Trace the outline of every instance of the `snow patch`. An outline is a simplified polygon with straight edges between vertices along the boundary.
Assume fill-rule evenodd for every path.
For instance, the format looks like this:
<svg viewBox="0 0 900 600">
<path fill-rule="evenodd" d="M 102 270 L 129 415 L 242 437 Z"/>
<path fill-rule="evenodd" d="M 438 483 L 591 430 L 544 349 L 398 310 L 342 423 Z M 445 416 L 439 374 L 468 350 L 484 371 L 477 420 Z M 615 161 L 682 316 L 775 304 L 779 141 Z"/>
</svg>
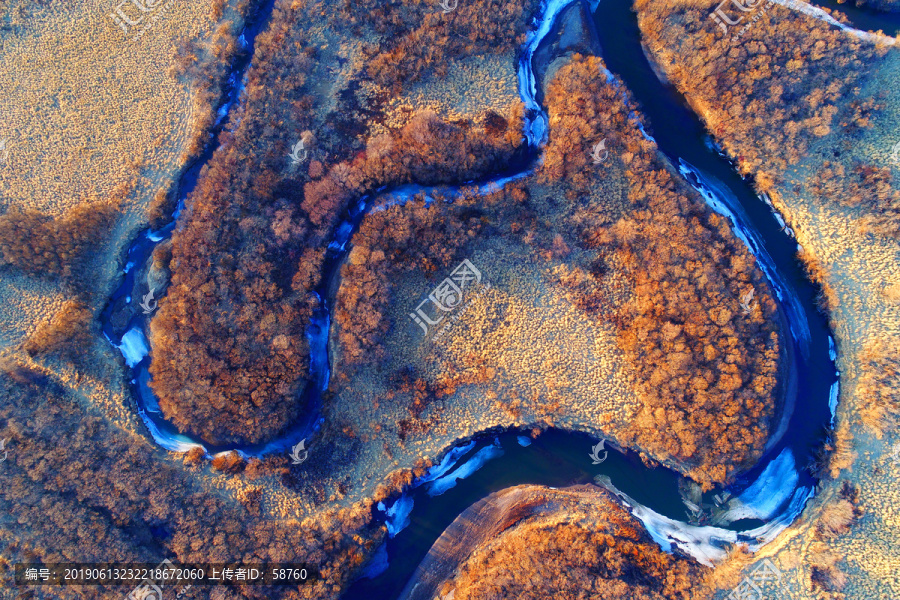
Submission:
<svg viewBox="0 0 900 600">
<path fill-rule="evenodd" d="M 427 491 L 429 495 L 433 497 L 444 493 L 455 486 L 459 480 L 464 479 L 468 477 L 483 466 L 489 460 L 501 456 L 505 453 L 496 438 L 494 443 L 481 449 L 467 462 L 450 474 L 437 479 L 430 484 Z"/>
<path fill-rule="evenodd" d="M 477 445 L 474 440 L 460 446 L 456 446 L 446 453 L 441 462 L 437 465 L 432 466 L 422 477 L 416 480 L 412 487 L 415 488 L 444 476 L 447 473 L 454 467 L 460 458 L 469 452 Z"/>
<path fill-rule="evenodd" d="M 548 130 L 546 114 L 537 100 L 537 85 L 534 70 L 532 66 L 533 55 L 543 40 L 550 32 L 557 15 L 574 0 L 547 0 L 542 6 L 540 11 L 541 17 L 535 20 L 535 30 L 528 33 L 519 64 L 518 73 L 519 94 L 526 106 L 526 115 L 532 115 L 530 121 L 526 122 L 525 135 L 529 145 L 536 147 L 546 142 Z"/>
<path fill-rule="evenodd" d="M 124 357 L 128 366 L 133 367 L 140 363 L 149 353 L 149 348 L 148 343 L 142 331 L 139 327 L 134 327 L 127 332 L 122 336 L 121 343 L 118 348 Z"/>
<path fill-rule="evenodd" d="M 806 3 L 799 0 L 769 0 L 793 11 L 802 13 L 829 24 L 838 28 L 862 40 L 878 44 L 886 44 L 891 45 L 897 42 L 895 38 L 881 34 L 873 33 L 856 29 L 838 21 L 826 12 L 820 8 Z"/>
<path fill-rule="evenodd" d="M 787 508 L 771 521 L 757 528 L 743 532 L 731 531 L 719 527 L 711 526 L 691 525 L 662 515 L 636 501 L 616 488 L 606 476 L 597 476 L 596 480 L 599 484 L 616 494 L 636 518 L 640 520 L 649 534 L 664 551 L 671 552 L 677 549 L 689 555 L 702 564 L 712 567 L 726 558 L 728 544 L 745 544 L 752 553 L 771 541 L 797 518 L 806 502 L 813 494 L 813 488 L 801 487 L 794 490 Z M 789 460 L 785 459 L 786 464 L 793 464 L 793 455 Z"/>
<path fill-rule="evenodd" d="M 773 517 L 777 511 L 791 496 L 799 480 L 799 474 L 796 469 L 796 464 L 793 454 L 789 448 L 785 448 L 778 457 L 770 462 L 756 480 L 742 493 L 737 497 L 741 507 L 735 509 L 736 516 L 731 520 L 736 520 L 740 518 L 753 518 L 761 520 L 767 520 Z"/>
<path fill-rule="evenodd" d="M 387 518 L 385 522 L 388 532 L 389 539 L 394 537 L 410 524 L 409 516 L 414 506 L 414 501 L 412 497 L 408 496 L 401 496 L 390 508 L 386 508 L 384 502 L 379 502 L 377 506 L 379 510 L 385 514 Z"/>
<path fill-rule="evenodd" d="M 829 408 L 831 416 L 830 424 L 833 429 L 835 425 L 836 413 L 840 390 L 840 379 L 836 379 L 830 388 L 829 397 Z"/>
<path fill-rule="evenodd" d="M 189 438 L 183 435 L 174 433 L 165 433 L 161 431 L 153 420 L 149 418 L 145 411 L 139 409 L 139 414 L 157 444 L 169 451 L 181 453 L 187 452 L 195 448 L 199 448 L 204 451 L 205 458 L 210 458 L 204 446 L 195 442 Z"/>
</svg>

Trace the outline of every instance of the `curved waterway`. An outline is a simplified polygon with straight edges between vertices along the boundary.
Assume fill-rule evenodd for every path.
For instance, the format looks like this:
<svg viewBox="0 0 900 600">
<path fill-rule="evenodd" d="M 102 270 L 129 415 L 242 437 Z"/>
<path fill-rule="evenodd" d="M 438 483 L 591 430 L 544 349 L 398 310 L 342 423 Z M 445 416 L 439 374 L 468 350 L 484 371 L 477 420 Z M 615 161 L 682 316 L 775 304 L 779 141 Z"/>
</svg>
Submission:
<svg viewBox="0 0 900 600">
<path fill-rule="evenodd" d="M 779 422 L 760 462 L 726 489 L 715 489 L 692 502 L 715 508 L 703 521 L 690 523 L 686 516 L 686 478 L 665 467 L 648 467 L 632 452 L 613 449 L 601 464 L 593 466 L 587 455 L 596 440 L 579 433 L 550 430 L 533 440 L 515 431 L 485 433 L 449 449 L 440 462 L 402 494 L 380 504 L 374 518 L 387 524 L 390 537 L 345 598 L 396 599 L 431 545 L 458 514 L 486 495 L 513 485 L 536 484 L 555 487 L 594 482 L 613 490 L 663 548 L 684 552 L 709 565 L 722 558 L 728 543 L 743 542 L 755 550 L 794 521 L 817 484 L 808 467 L 832 418 L 839 390 L 834 345 L 824 318 L 816 309 L 817 288 L 807 279 L 795 256 L 798 246 L 781 218 L 717 150 L 699 120 L 676 91 L 658 81 L 642 50 L 636 18 L 627 1 L 604 0 L 592 11 L 601 54 L 611 72 L 623 82 L 640 106 L 644 134 L 652 137 L 677 170 L 701 193 L 713 209 L 729 217 L 734 230 L 755 255 L 778 300 L 790 363 Z M 406 198 L 432 189 L 411 185 L 361 199 L 350 209 L 329 245 L 323 286 L 320 290 L 321 307 L 308 331 L 311 351 L 310 415 L 277 440 L 260 446 L 213 447 L 177 430 L 165 420 L 147 383 L 150 350 L 146 335 L 147 319 L 140 311 L 126 324 L 113 323 L 122 306 L 134 303 L 135 279 L 157 244 L 171 236 L 175 222 L 159 232 L 143 231 L 128 250 L 124 280 L 102 315 L 104 333 L 123 354 L 129 366 L 137 409 L 155 442 L 168 450 L 181 451 L 200 445 L 209 455 L 232 448 L 250 456 L 280 451 L 316 433 L 320 393 L 329 385 L 327 339 L 331 323 L 323 289 L 335 276 L 362 216 L 387 192 Z M 519 89 L 527 108 L 526 131 L 530 153 L 520 164 L 482 184 L 495 186 L 529 174 L 547 134 L 547 117 L 540 104 L 540 89 L 534 57 L 555 40 L 557 17 L 565 10 L 578 9 L 577 0 L 548 0 L 543 6 L 519 59 Z M 237 60 L 211 144 L 179 182 L 179 209 L 217 145 L 217 138 L 239 96 L 255 37 L 272 9 L 273 0 L 268 0 L 243 32 L 248 52 Z"/>
<path fill-rule="evenodd" d="M 772 438 L 761 461 L 731 486 L 703 494 L 700 504 L 718 507 L 710 525 L 688 522 L 682 489 L 684 478 L 665 467 L 647 468 L 633 452 L 611 452 L 601 465 L 592 465 L 587 453 L 596 441 L 587 436 L 553 430 L 533 440 L 514 431 L 487 436 L 456 446 L 406 493 L 378 506 L 390 535 L 363 576 L 346 591 L 344 599 L 390 600 L 405 597 L 411 576 L 434 542 L 463 510 L 491 493 L 513 485 L 536 484 L 557 487 L 594 481 L 615 492 L 664 549 L 684 552 L 709 565 L 724 557 L 726 543 L 742 542 L 756 550 L 792 523 L 814 491 L 816 482 L 808 468 L 836 407 L 839 376 L 835 364 L 835 349 L 825 318 L 816 309 L 817 288 L 808 280 L 795 255 L 799 247 L 782 219 L 717 150 L 702 124 L 677 91 L 660 82 L 644 55 L 636 17 L 628 1 L 602 0 L 593 12 L 602 57 L 611 73 L 620 79 L 638 102 L 646 132 L 683 176 L 701 193 L 713 209 L 729 218 L 734 230 L 755 255 L 778 299 L 790 364 L 782 404 L 782 422 L 774 425 Z M 536 101 L 534 53 L 541 54 L 536 44 L 527 46 L 520 61 L 520 90 L 530 108 Z M 565 8 L 551 1 L 545 8 L 538 31 L 545 34 L 544 44 L 553 40 L 553 20 Z M 536 140 L 545 134 L 540 118 L 531 133 Z"/>
<path fill-rule="evenodd" d="M 900 32 L 900 11 L 884 11 L 864 5 L 858 6 L 853 2 L 838 2 L 838 0 L 815 0 L 809 3 L 830 11 L 836 16 L 840 15 L 846 18 L 853 27 L 861 30 L 874 32 L 879 31 L 894 37 Z"/>
</svg>

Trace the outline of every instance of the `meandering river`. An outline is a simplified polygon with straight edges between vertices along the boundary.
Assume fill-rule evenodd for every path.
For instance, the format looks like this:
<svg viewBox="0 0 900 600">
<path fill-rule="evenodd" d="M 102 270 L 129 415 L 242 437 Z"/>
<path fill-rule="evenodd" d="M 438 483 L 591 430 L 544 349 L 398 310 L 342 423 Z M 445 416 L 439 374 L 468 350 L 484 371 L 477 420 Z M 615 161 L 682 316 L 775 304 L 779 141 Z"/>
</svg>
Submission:
<svg viewBox="0 0 900 600">
<path fill-rule="evenodd" d="M 816 309 L 817 288 L 807 279 L 795 256 L 798 246 L 783 221 L 716 150 L 699 119 L 675 90 L 659 81 L 642 51 L 637 23 L 629 1 L 604 0 L 592 11 L 602 56 L 612 74 L 621 79 L 640 105 L 646 133 L 653 137 L 662 152 L 714 209 L 729 217 L 734 230 L 755 255 L 777 297 L 786 328 L 784 343 L 789 345 L 793 385 L 785 386 L 784 418 L 758 464 L 727 489 L 716 489 L 702 497 L 710 505 L 716 495 L 733 499 L 720 504 L 716 524 L 688 523 L 683 495 L 686 480 L 667 467 L 647 468 L 634 453 L 612 450 L 601 464 L 593 466 L 587 455 L 596 441 L 583 434 L 551 430 L 532 441 L 516 432 L 490 433 L 448 450 L 443 460 L 404 493 L 382 504 L 374 518 L 387 522 L 391 535 L 363 576 L 348 589 L 346 598 L 396 599 L 428 549 L 458 514 L 493 491 L 524 483 L 558 487 L 595 481 L 614 491 L 665 549 L 678 548 L 709 564 L 721 557 L 725 543 L 741 541 L 757 548 L 793 522 L 817 484 L 808 467 L 833 415 L 838 389 L 835 349 L 825 318 Z M 179 432 L 165 420 L 147 384 L 150 352 L 146 338 L 147 318 L 139 312 L 126 326 L 112 324 L 116 307 L 140 301 L 131 297 L 135 277 L 157 244 L 170 236 L 175 223 L 158 232 L 143 231 L 128 250 L 124 279 L 102 316 L 105 335 L 122 352 L 131 371 L 136 407 L 156 443 L 170 450 L 183 451 L 202 443 Z M 522 52 L 518 67 L 520 92 L 529 112 L 526 128 L 532 158 L 515 173 L 498 174 L 493 184 L 528 173 L 546 136 L 547 119 L 542 107 L 534 56 L 553 42 L 558 18 L 575 0 L 546 1 Z M 242 80 L 250 61 L 255 37 L 270 14 L 274 0 L 267 1 L 244 31 L 247 54 L 236 61 L 213 141 L 179 183 L 180 206 L 191 191 L 201 168 L 216 150 L 218 133 L 228 124 L 229 109 L 238 101 Z M 321 391 L 327 387 L 329 371 L 326 343 L 330 326 L 329 308 L 324 301 L 308 333 L 312 351 L 311 370 L 317 384 L 309 391 L 311 405 L 317 408 Z M 353 232 L 375 199 L 370 196 L 355 204 L 330 245 L 324 281 L 333 278 L 352 241 Z M 316 410 L 276 442 L 235 448 L 203 445 L 208 454 L 234 449 L 251 456 L 280 451 L 316 433 Z M 429 190 L 415 186 L 405 186 L 404 193 Z"/>
</svg>

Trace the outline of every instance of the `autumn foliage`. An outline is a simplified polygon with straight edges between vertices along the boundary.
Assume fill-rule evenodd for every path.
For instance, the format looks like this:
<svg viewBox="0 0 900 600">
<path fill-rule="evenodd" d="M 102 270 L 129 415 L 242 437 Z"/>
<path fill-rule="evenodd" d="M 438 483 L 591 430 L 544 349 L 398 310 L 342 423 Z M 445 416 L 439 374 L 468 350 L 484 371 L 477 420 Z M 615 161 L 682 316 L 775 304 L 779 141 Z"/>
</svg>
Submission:
<svg viewBox="0 0 900 600">
<path fill-rule="evenodd" d="M 301 521 L 276 519 L 259 510 L 259 488 L 242 489 L 236 501 L 213 492 L 194 474 L 165 458 L 165 453 L 87 410 L 60 386 L 13 363 L 0 365 L 0 439 L 5 439 L 4 484 L 0 489 L 0 509 L 16 518 L 17 528 L 2 532 L 3 553 L 9 562 L 144 562 L 156 564 L 168 557 L 176 564 L 192 562 L 307 563 L 316 567 L 322 578 L 291 592 L 284 588 L 256 588 L 247 598 L 334 598 L 379 538 L 378 528 L 370 525 L 370 510 L 360 505 Z M 123 597 L 122 587 L 87 586 L 71 597 L 86 598 Z M 240 460 L 229 454 L 216 463 L 220 470 L 235 473 L 241 470 Z M 216 478 L 241 476 L 211 473 Z"/>
<path fill-rule="evenodd" d="M 471 180 L 502 169 L 514 156 L 523 140 L 520 105 L 509 106 L 506 117 L 492 112 L 479 123 L 446 123 L 431 112 L 417 113 L 402 129 L 373 137 L 355 158 L 327 167 L 312 159 L 306 172 L 282 179 L 270 154 L 246 155 L 258 143 L 245 138 L 253 132 L 255 119 L 269 119 L 249 103 L 238 129 L 226 135 L 224 145 L 208 166 L 189 201 L 184 223 L 172 237 L 172 282 L 152 325 L 152 386 L 166 415 L 176 424 L 214 442 L 259 441 L 271 438 L 297 417 L 301 408 L 297 399 L 307 382 L 309 349 L 304 334 L 315 304 L 310 293 L 319 285 L 326 245 L 347 206 L 379 188 L 413 182 L 423 184 L 456 183 Z M 260 83 L 247 84 L 252 96 Z"/>
<path fill-rule="evenodd" d="M 68 210 L 64 216 L 54 218 L 34 210 L 13 208 L 0 217 L 0 266 L 11 265 L 25 272 L 37 275 L 59 277 L 71 283 L 90 275 L 87 270 L 88 264 L 97 245 L 104 240 L 118 213 L 114 203 L 86 202 Z"/>
<path fill-rule="evenodd" d="M 662 551 L 649 537 L 640 523 L 601 490 L 585 486 L 543 492 L 538 488 L 497 515 L 490 514 L 491 522 L 481 523 L 476 515 L 470 525 L 477 533 L 480 528 L 500 530 L 471 553 L 456 570 L 456 576 L 438 588 L 442 594 L 453 593 L 454 600 L 473 600 L 487 598 L 524 600 L 602 598 L 627 598 L 635 600 L 698 600 L 712 597 L 712 589 L 704 582 L 702 568 L 691 560 Z M 570 506 L 575 494 L 590 496 L 590 504 Z M 583 510 L 588 518 L 579 518 Z"/>
<path fill-rule="evenodd" d="M 594 140 L 607 138 L 624 167 L 630 208 L 608 227 L 603 220 L 581 214 L 577 220 L 584 245 L 612 253 L 607 261 L 622 267 L 632 291 L 611 317 L 619 329 L 619 344 L 635 374 L 635 390 L 643 403 L 628 436 L 640 447 L 661 460 L 672 459 L 689 468 L 692 477 L 703 483 L 722 482 L 753 462 L 762 452 L 774 411 L 779 355 L 777 311 L 764 277 L 746 247 L 734 236 L 725 220 L 710 210 L 698 195 L 672 173 L 651 144 L 628 122 L 629 98 L 602 75 L 600 58 L 579 58 L 561 69 L 546 94 L 551 121 L 560 124 L 551 130 L 542 177 L 550 180 L 564 176 L 574 197 L 588 189 L 590 168 L 585 168 Z"/>
<path fill-rule="evenodd" d="M 448 3 L 456 6 L 452 11 L 442 11 L 439 3 L 425 3 L 415 0 L 364 0 L 360 2 L 345 0 L 339 19 L 352 25 L 356 36 L 362 37 L 365 30 L 372 30 L 380 36 L 381 43 L 367 46 L 367 74 L 378 84 L 396 93 L 409 83 L 417 80 L 427 73 L 446 75 L 451 62 L 470 56 L 515 51 L 524 43 L 526 26 L 531 15 L 535 13 L 539 3 L 534 0 L 476 0 L 468 2 Z"/>
<path fill-rule="evenodd" d="M 516 212 L 521 219 L 527 209 L 522 205 L 529 195 L 524 185 L 511 184 L 486 196 L 477 194 L 475 189 L 462 190 L 459 197 L 444 197 L 435 193 L 435 202 L 427 205 L 421 195 L 401 205 L 370 213 L 363 221 L 353 240 L 354 246 L 341 270 L 341 286 L 336 301 L 334 320 L 340 343 L 340 364 L 342 369 L 386 358 L 381 343 L 383 337 L 393 326 L 388 316 L 394 290 L 393 284 L 404 272 L 417 271 L 430 275 L 441 269 L 451 269 L 463 258 L 458 251 L 478 236 L 496 232 L 490 225 L 498 220 L 498 211 Z"/>
<path fill-rule="evenodd" d="M 782 180 L 782 172 L 808 154 L 814 143 L 834 130 L 843 128 L 849 132 L 869 125 L 874 103 L 858 98 L 863 78 L 887 51 L 822 22 L 780 6 L 772 6 L 735 41 L 731 35 L 723 36 L 709 16 L 712 7 L 637 0 L 635 7 L 639 14 L 641 30 L 653 55 L 676 86 L 690 99 L 716 138 L 735 160 L 742 174 L 754 173 L 762 186 Z"/>
<path fill-rule="evenodd" d="M 65 303 L 61 309 L 54 315 L 50 321 L 42 324 L 36 330 L 22 345 L 23 350 L 31 356 L 50 354 L 57 354 L 67 359 L 73 359 L 84 358 L 88 349 L 92 347 L 94 338 L 92 327 L 93 315 L 89 308 L 81 301 L 73 300 Z"/>
</svg>

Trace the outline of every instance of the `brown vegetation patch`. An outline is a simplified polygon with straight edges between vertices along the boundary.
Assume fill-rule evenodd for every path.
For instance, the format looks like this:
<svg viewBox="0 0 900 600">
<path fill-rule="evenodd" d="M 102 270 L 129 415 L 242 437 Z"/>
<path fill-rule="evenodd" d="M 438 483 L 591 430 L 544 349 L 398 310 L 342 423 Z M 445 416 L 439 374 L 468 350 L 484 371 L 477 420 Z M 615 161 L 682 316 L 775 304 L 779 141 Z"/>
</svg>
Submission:
<svg viewBox="0 0 900 600">
<path fill-rule="evenodd" d="M 846 206 L 861 206 L 865 212 L 863 223 L 864 230 L 877 234 L 897 238 L 900 234 L 900 190 L 893 184 L 890 168 L 881 168 L 870 165 L 857 164 L 850 172 L 841 164 L 836 164 L 826 161 L 816 174 L 810 187 L 812 193 L 823 199 L 832 199 Z"/>
<path fill-rule="evenodd" d="M 636 389 L 642 405 L 628 437 L 661 461 L 671 458 L 690 469 L 691 476 L 703 484 L 726 481 L 742 468 L 751 465 L 763 450 L 774 410 L 779 351 L 776 305 L 752 255 L 730 230 L 725 220 L 711 211 L 692 189 L 672 175 L 655 150 L 628 122 L 628 109 L 621 92 L 602 79 L 602 62 L 596 58 L 579 58 L 559 71 L 546 94 L 552 127 L 543 176 L 549 179 L 564 177 L 574 196 L 588 187 L 590 149 L 595 140 L 609 138 L 619 160 L 625 163 L 630 209 L 611 226 L 585 218 L 580 221 L 583 245 L 609 249 L 624 268 L 634 293 L 610 317 L 620 329 L 619 344 L 636 374 Z"/>
<path fill-rule="evenodd" d="M 872 343 L 861 352 L 859 357 L 860 373 L 856 396 L 866 399 L 861 407 L 862 419 L 879 436 L 900 423 L 900 353 L 897 349 L 900 345 L 898 338 L 894 337 Z"/>
<path fill-rule="evenodd" d="M 429 275 L 449 268 L 461 260 L 459 250 L 477 236 L 489 231 L 496 233 L 494 225 L 498 219 L 497 210 L 501 208 L 516 212 L 519 219 L 527 218 L 527 208 L 522 204 L 529 195 L 523 186 L 512 185 L 486 196 L 468 193 L 450 203 L 439 197 L 429 206 L 420 198 L 367 215 L 354 238 L 354 247 L 341 270 L 341 286 L 335 309 L 335 323 L 338 327 L 341 352 L 341 364 L 347 367 L 384 359 L 383 337 L 392 326 L 385 311 L 393 297 L 393 283 L 404 273 L 417 270 Z"/>
<path fill-rule="evenodd" d="M 5 485 L 0 490 L 0 509 L 17 517 L 17 528 L 0 531 L 0 543 L 9 562 L 157 562 L 168 555 L 175 562 L 234 562 L 305 563 L 318 565 L 322 579 L 293 592 L 300 598 L 333 598 L 377 542 L 380 530 L 369 527 L 369 506 L 365 504 L 300 521 L 269 520 L 259 509 L 263 497 L 258 488 L 247 488 L 234 500 L 207 493 L 194 475 L 165 460 L 165 454 L 87 411 L 58 385 L 16 363 L 4 363 L 0 372 L 0 438 L 7 439 L 8 458 L 3 463 Z M 79 598 L 106 598 L 123 592 L 117 589 L 92 586 L 81 591 Z M 231 472 L 239 471 L 239 460 L 227 455 L 220 465 Z M 270 590 L 260 597 L 286 597 L 286 590 Z"/>
<path fill-rule="evenodd" d="M 181 427 L 197 430 L 205 439 L 223 441 L 268 439 L 295 418 L 299 410 L 296 399 L 306 380 L 308 348 L 303 336 L 312 308 L 309 292 L 320 282 L 324 245 L 341 212 L 351 201 L 379 187 L 413 181 L 421 183 L 443 183 L 471 179 L 501 168 L 512 156 L 520 139 L 521 109 L 514 106 L 499 137 L 480 129 L 445 123 L 429 112 L 417 114 L 399 133 L 378 135 L 355 160 L 341 163 L 305 184 L 300 199 L 291 197 L 300 190 L 283 189 L 288 198 L 277 198 L 273 184 L 265 195 L 257 188 L 242 198 L 257 203 L 256 216 L 246 216 L 245 207 L 219 186 L 249 184 L 256 176 L 244 170 L 247 180 L 238 183 L 224 165 L 238 169 L 239 154 L 229 145 L 226 158 L 216 162 L 192 198 L 188 223 L 173 236 L 173 275 L 170 289 L 152 326 L 155 357 L 151 368 L 163 410 Z M 357 342 L 349 354 L 356 357 L 363 348 Z M 373 307 L 381 301 L 377 296 L 365 302 Z M 367 286 L 363 291 L 374 294 L 376 290 Z"/>
<path fill-rule="evenodd" d="M 773 6 L 736 41 L 721 35 L 709 15 L 714 6 L 693 6 L 638 0 L 635 6 L 640 16 L 640 26 L 646 42 L 669 79 L 688 97 L 716 138 L 736 161 L 741 174 L 753 173 L 764 188 L 783 180 L 781 172 L 805 156 L 814 142 L 838 127 L 853 129 L 867 126 L 874 104 L 857 101 L 860 83 L 888 50 L 860 40 L 822 22 L 780 6 Z"/>
<path fill-rule="evenodd" d="M 589 486 L 552 490 L 531 486 L 522 486 L 494 494 L 462 514 L 435 545 L 423 565 L 448 562 L 455 567 L 457 575 L 437 587 L 441 597 L 465 600 L 488 598 L 506 599 L 585 598 L 631 598 L 636 600 L 687 599 L 695 600 L 712 597 L 712 591 L 703 580 L 704 574 L 696 563 L 664 552 L 652 541 L 637 521 L 603 491 Z M 474 534 L 462 532 L 463 528 L 475 528 Z"/>
<path fill-rule="evenodd" d="M 454 10 L 444 13 L 438 3 L 425 3 L 414 0 L 367 0 L 352 2 L 347 0 L 340 18 L 345 19 L 352 25 L 357 36 L 363 37 L 362 25 L 381 36 L 381 44 L 367 47 L 368 75 L 377 83 L 396 94 L 408 83 L 418 80 L 427 72 L 433 71 L 440 76 L 446 76 L 450 62 L 471 55 L 495 53 L 499 54 L 518 49 L 523 42 L 527 23 L 540 4 L 534 0 L 479 0 L 459 2 Z"/>
<path fill-rule="evenodd" d="M 83 283 L 92 276 L 87 267 L 97 246 L 105 242 L 110 227 L 118 215 L 117 203 L 84 202 L 67 211 L 65 216 L 53 218 L 38 211 L 28 209 L 12 208 L 0 217 L 0 266 L 10 265 L 28 273 L 41 276 L 60 277 L 70 284 Z"/>
<path fill-rule="evenodd" d="M 82 302 L 74 300 L 65 303 L 59 312 L 55 314 L 51 320 L 38 327 L 35 331 L 22 345 L 22 349 L 31 356 L 55 353 L 71 360 L 85 357 L 88 349 L 93 345 L 95 333 L 92 328 L 93 315 L 89 308 Z"/>
</svg>

